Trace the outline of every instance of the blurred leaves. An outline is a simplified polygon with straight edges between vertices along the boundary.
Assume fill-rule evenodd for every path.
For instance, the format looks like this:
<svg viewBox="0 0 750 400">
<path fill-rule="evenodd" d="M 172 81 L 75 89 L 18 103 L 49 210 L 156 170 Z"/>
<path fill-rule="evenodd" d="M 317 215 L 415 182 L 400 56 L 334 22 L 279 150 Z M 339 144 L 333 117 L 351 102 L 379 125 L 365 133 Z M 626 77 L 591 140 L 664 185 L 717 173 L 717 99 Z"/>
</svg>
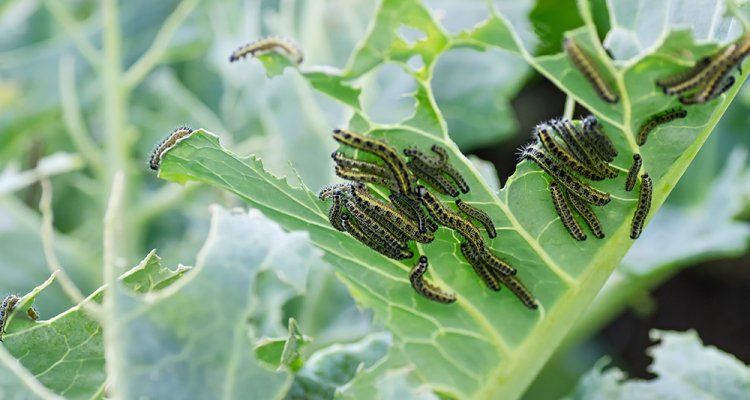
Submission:
<svg viewBox="0 0 750 400">
<path fill-rule="evenodd" d="M 717 398 L 732 399 L 745 397 L 750 390 L 750 369 L 733 356 L 711 346 L 704 346 L 695 331 L 673 332 L 653 330 L 650 338 L 660 342 L 647 352 L 653 357 L 653 362 L 648 370 L 657 376 L 652 380 L 627 379 L 625 373 L 614 367 L 604 370 L 609 360 L 603 359 L 583 378 L 569 399 L 596 399 L 665 398 Z"/>
</svg>

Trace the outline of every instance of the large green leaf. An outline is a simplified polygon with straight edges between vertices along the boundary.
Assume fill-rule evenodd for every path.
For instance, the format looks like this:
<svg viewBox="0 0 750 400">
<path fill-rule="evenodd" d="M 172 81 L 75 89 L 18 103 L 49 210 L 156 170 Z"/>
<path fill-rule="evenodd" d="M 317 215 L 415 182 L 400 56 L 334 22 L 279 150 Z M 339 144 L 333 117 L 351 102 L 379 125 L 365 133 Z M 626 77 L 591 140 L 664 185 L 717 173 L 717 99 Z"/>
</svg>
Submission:
<svg viewBox="0 0 750 400">
<path fill-rule="evenodd" d="M 654 180 L 653 210 L 658 209 L 710 133 L 740 85 L 718 100 L 704 105 L 690 107 L 687 118 L 658 129 L 642 149 L 635 143 L 635 134 L 643 121 L 656 111 L 676 106 L 678 100 L 663 95 L 652 82 L 683 69 L 685 65 L 718 49 L 716 44 L 696 45 L 688 33 L 678 32 L 661 36 L 650 51 L 625 62 L 609 60 L 597 38 L 588 4 L 582 1 L 579 7 L 585 26 L 568 33 L 603 64 L 622 100 L 614 106 L 603 102 L 563 53 L 535 57 L 524 47 L 527 33 L 519 32 L 494 7 L 489 17 L 473 31 L 452 35 L 445 32 L 419 1 L 384 0 L 367 37 L 358 47 L 347 68 L 340 73 L 303 71 L 313 87 L 353 109 L 351 127 L 387 141 L 399 148 L 414 145 L 424 148 L 436 143 L 449 149 L 452 161 L 466 177 L 472 190 L 463 200 L 480 205 L 492 216 L 500 234 L 489 246 L 519 269 L 519 275 L 541 302 L 539 311 L 527 311 L 507 290 L 498 294 L 487 291 L 461 256 L 454 232 L 441 228 L 434 243 L 418 246 L 418 250 L 429 257 L 431 264 L 430 280 L 459 295 L 454 306 L 439 305 L 420 297 L 410 288 L 406 274 L 414 261 L 399 262 L 380 256 L 327 224 L 327 207 L 308 188 L 296 188 L 265 171 L 258 157 L 240 157 L 222 147 L 217 137 L 202 128 L 175 146 L 163 158 L 159 177 L 177 182 L 200 181 L 232 192 L 290 230 L 309 230 L 311 240 L 322 249 L 360 304 L 373 310 L 395 336 L 385 367 L 404 372 L 404 378 L 412 387 L 423 385 L 442 395 L 461 398 L 492 397 L 513 398 L 519 396 L 592 299 L 633 243 L 628 235 L 638 193 L 624 191 L 624 173 L 616 180 L 595 185 L 612 193 L 612 203 L 597 210 L 607 236 L 605 240 L 572 241 L 557 219 L 547 192 L 548 179 L 535 165 L 523 161 L 502 190 L 493 191 L 449 137 L 446 123 L 436 105 L 431 82 L 433 67 L 443 52 L 457 46 L 506 50 L 519 56 L 581 104 L 596 114 L 621 153 L 613 164 L 626 171 L 635 152 L 642 153 L 645 169 Z M 411 74 L 416 85 L 414 114 L 399 124 L 378 124 L 365 113 L 351 80 L 368 75 L 386 62 L 395 63 Z M 395 33 L 403 26 L 421 31 L 425 38 L 410 44 Z M 414 57 L 420 57 L 425 67 L 412 70 L 407 62 Z M 349 390 L 358 390 L 356 380 Z"/>
</svg>

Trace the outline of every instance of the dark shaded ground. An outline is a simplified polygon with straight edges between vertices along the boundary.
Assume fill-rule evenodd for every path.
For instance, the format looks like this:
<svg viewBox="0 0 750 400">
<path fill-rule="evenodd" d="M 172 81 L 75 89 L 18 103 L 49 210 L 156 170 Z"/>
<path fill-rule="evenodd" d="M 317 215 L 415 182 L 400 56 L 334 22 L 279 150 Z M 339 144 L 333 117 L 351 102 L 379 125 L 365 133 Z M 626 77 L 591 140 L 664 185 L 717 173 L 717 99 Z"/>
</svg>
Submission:
<svg viewBox="0 0 750 400">
<path fill-rule="evenodd" d="M 705 344 L 714 346 L 734 355 L 745 363 L 750 363 L 750 313 L 748 309 L 748 297 L 750 289 L 750 254 L 738 259 L 710 262 L 684 270 L 652 293 L 657 307 L 651 315 L 641 318 L 631 311 L 626 312 L 604 329 L 598 336 L 599 340 L 609 345 L 613 359 L 632 376 L 644 378 L 653 376 L 645 371 L 651 360 L 645 353 L 645 349 L 651 346 L 648 335 L 650 329 L 674 330 L 681 331 L 695 329 Z"/>
</svg>

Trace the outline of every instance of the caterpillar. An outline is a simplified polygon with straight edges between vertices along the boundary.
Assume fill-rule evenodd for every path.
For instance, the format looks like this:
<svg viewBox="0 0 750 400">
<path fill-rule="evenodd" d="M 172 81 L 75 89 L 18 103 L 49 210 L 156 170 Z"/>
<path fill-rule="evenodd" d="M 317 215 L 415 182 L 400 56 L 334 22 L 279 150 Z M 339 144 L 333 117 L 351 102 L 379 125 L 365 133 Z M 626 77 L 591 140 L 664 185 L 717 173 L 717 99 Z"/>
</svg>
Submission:
<svg viewBox="0 0 750 400">
<path fill-rule="evenodd" d="M 487 287 L 494 291 L 500 291 L 501 288 L 498 279 L 492 274 L 488 268 L 480 259 L 478 255 L 472 247 L 467 243 L 461 243 L 460 248 L 462 253 L 474 270 L 476 274 L 480 277 Z"/>
<path fill-rule="evenodd" d="M 417 293 L 429 299 L 440 303 L 449 304 L 456 301 L 456 297 L 455 293 L 449 293 L 436 286 L 435 286 L 424 280 L 424 274 L 426 273 L 428 266 L 428 260 L 426 256 L 422 255 L 409 273 L 409 278 L 412 286 Z"/>
<path fill-rule="evenodd" d="M 405 215 L 409 216 L 411 220 L 416 222 L 420 233 L 433 232 L 437 231 L 438 227 L 424 212 L 420 206 L 411 198 L 400 193 L 394 192 L 389 195 L 389 199 L 395 207 Z"/>
<path fill-rule="evenodd" d="M 417 157 L 407 162 L 407 166 L 414 174 L 414 175 L 442 194 L 448 195 L 452 197 L 457 197 L 460 193 L 447 179 L 440 174 L 440 171 L 430 168 L 421 162 Z"/>
<path fill-rule="evenodd" d="M 385 186 L 394 191 L 398 191 L 399 187 L 398 183 L 395 179 L 389 178 L 385 178 L 381 176 L 363 172 L 342 168 L 338 165 L 335 169 L 336 175 L 343 179 L 354 181 L 356 182 L 369 183 Z"/>
<path fill-rule="evenodd" d="M 337 190 L 332 196 L 333 202 L 328 215 L 329 221 L 334 228 L 340 231 L 346 231 L 345 227 L 341 224 L 341 219 L 343 211 L 343 202 L 342 195 L 341 191 Z"/>
<path fill-rule="evenodd" d="M 712 58 L 710 57 L 704 57 L 697 61 L 693 67 L 689 70 L 657 81 L 656 85 L 660 87 L 664 90 L 665 94 L 669 94 L 666 89 L 668 87 L 673 86 L 681 82 L 686 81 L 694 77 L 700 73 L 711 64 Z"/>
<path fill-rule="evenodd" d="M 619 174 L 619 170 L 611 166 L 607 157 L 600 156 L 595 144 L 593 142 L 593 138 L 589 138 L 585 131 L 578 129 L 568 120 L 565 126 L 570 125 L 571 129 L 569 129 L 572 133 L 574 140 L 578 143 L 585 160 L 587 160 L 588 164 L 586 164 L 590 170 L 598 171 L 598 174 L 606 178 L 616 178 Z"/>
<path fill-rule="evenodd" d="M 30 319 L 34 321 L 38 320 L 39 316 L 39 312 L 35 305 L 33 305 L 27 309 L 27 315 Z"/>
<path fill-rule="evenodd" d="M 571 193 L 568 197 L 573 207 L 582 217 L 591 230 L 595 237 L 601 239 L 606 236 L 596 215 L 589 204 L 579 197 Z"/>
<path fill-rule="evenodd" d="M 495 238 L 497 235 L 495 227 L 493 222 L 489 216 L 483 211 L 469 204 L 464 202 L 460 199 L 456 199 L 455 203 L 459 209 L 465 214 L 470 217 L 482 223 L 484 226 L 490 238 Z"/>
<path fill-rule="evenodd" d="M 272 37 L 268 37 L 245 45 L 232 52 L 229 58 L 229 62 L 234 62 L 249 55 L 253 57 L 267 52 L 280 50 L 288 56 L 293 61 L 298 65 L 302 63 L 303 59 L 303 55 L 299 48 L 294 45 L 290 42 L 284 39 Z"/>
<path fill-rule="evenodd" d="M 414 253 L 409 250 L 401 249 L 395 250 L 391 247 L 387 247 L 383 242 L 376 239 L 366 233 L 352 220 L 348 214 L 342 214 L 341 219 L 341 223 L 344 227 L 346 231 L 359 241 L 374 250 L 390 258 L 398 260 L 412 258 Z"/>
<path fill-rule="evenodd" d="M 337 191 L 346 192 L 350 192 L 352 187 L 351 183 L 342 183 L 340 184 L 336 184 L 327 186 L 321 189 L 318 195 L 320 200 L 326 200 L 332 197 Z"/>
<path fill-rule="evenodd" d="M 587 237 L 574 217 L 561 188 L 557 184 L 556 182 L 552 182 L 549 187 L 550 192 L 555 210 L 560 217 L 563 224 L 573 238 L 578 241 L 586 240 Z"/>
<path fill-rule="evenodd" d="M 540 142 L 550 155 L 553 158 L 571 170 L 589 179 L 596 180 L 603 180 L 604 176 L 597 172 L 591 169 L 583 163 L 573 154 L 569 152 L 552 137 L 550 130 L 550 126 L 546 124 L 540 124 L 535 129 L 535 133 Z"/>
<path fill-rule="evenodd" d="M 437 145 L 432 145 L 431 150 L 436 154 L 437 158 L 428 156 L 419 150 L 414 148 L 405 149 L 404 154 L 413 158 L 413 161 L 417 168 L 421 169 L 433 176 L 443 173 L 447 174 L 456 184 L 462 193 L 467 193 L 471 190 L 468 184 L 458 170 L 448 163 L 448 154 L 447 150 Z M 458 195 L 451 195 L 455 197 Z"/>
<path fill-rule="evenodd" d="M 563 141 L 574 156 L 583 163 L 587 163 L 589 162 L 578 140 L 570 126 L 566 123 L 568 120 L 564 118 L 560 119 L 554 119 L 549 121 L 552 128 Z"/>
<path fill-rule="evenodd" d="M 447 158 L 444 158 L 438 153 L 436 157 L 429 156 L 420 150 L 416 148 L 411 147 L 403 150 L 404 155 L 414 158 L 418 159 L 425 165 L 433 169 L 438 170 L 446 164 Z M 433 145 L 433 148 L 438 146 Z"/>
<path fill-rule="evenodd" d="M 711 57 L 707 66 L 693 75 L 684 80 L 669 86 L 664 86 L 663 89 L 665 94 L 674 95 L 681 94 L 697 87 L 706 82 L 710 77 L 715 76 L 718 72 L 723 75 L 720 71 L 724 70 L 725 66 L 730 60 L 737 47 L 736 43 L 732 43 L 724 48 L 717 54 Z"/>
<path fill-rule="evenodd" d="M 641 125 L 637 138 L 637 143 L 640 147 L 645 144 L 649 133 L 656 127 L 659 125 L 667 123 L 677 119 L 681 119 L 687 117 L 687 111 L 682 108 L 673 108 L 673 109 L 658 113 L 651 116 Z"/>
<path fill-rule="evenodd" d="M 735 77 L 730 75 L 725 80 L 721 81 L 721 85 L 713 85 L 710 90 L 706 96 L 703 91 L 691 96 L 680 97 L 679 100 L 682 104 L 687 105 L 698 104 L 707 102 L 714 99 L 727 91 L 734 85 L 735 81 Z"/>
<path fill-rule="evenodd" d="M 538 308 L 538 305 L 533 295 L 523 284 L 520 279 L 514 276 L 500 276 L 502 283 L 516 295 L 527 308 L 534 310 Z"/>
<path fill-rule="evenodd" d="M 633 154 L 633 163 L 628 173 L 625 186 L 625 191 L 632 191 L 636 182 L 640 169 L 642 165 L 642 159 L 640 154 Z"/>
<path fill-rule="evenodd" d="M 503 275 L 515 275 L 516 269 L 509 265 L 490 252 L 486 247 L 480 232 L 473 224 L 458 214 L 448 209 L 431 193 L 422 186 L 417 186 L 417 193 L 430 214 L 441 224 L 455 230 L 462 235 L 477 253 L 482 260 L 491 268 Z"/>
<path fill-rule="evenodd" d="M 420 232 L 419 227 L 405 216 L 387 205 L 377 200 L 371 196 L 364 185 L 361 184 L 354 187 L 353 196 L 355 202 L 361 209 L 366 210 L 368 214 L 388 230 L 402 237 L 409 239 L 414 239 L 421 243 L 431 243 L 434 239 L 434 235 L 430 232 Z"/>
<path fill-rule="evenodd" d="M 3 340 L 3 335 L 5 332 L 5 328 L 7 320 L 10 315 L 15 307 L 15 306 L 20 299 L 17 295 L 11 294 L 6 296 L 5 296 L 0 307 L 0 342 L 4 341 Z"/>
<path fill-rule="evenodd" d="M 597 118 L 594 115 L 590 115 L 585 117 L 582 124 L 585 134 L 592 138 L 593 146 L 597 153 L 607 162 L 612 162 L 618 153 L 612 142 L 600 128 Z"/>
<path fill-rule="evenodd" d="M 585 52 L 572 38 L 566 38 L 563 43 L 566 54 L 567 53 L 575 67 L 579 70 L 594 88 L 597 93 L 605 102 L 612 103 L 618 103 L 619 97 L 604 80 L 599 72 L 593 62 Z"/>
<path fill-rule="evenodd" d="M 346 208 L 352 215 L 357 223 L 365 232 L 370 234 L 379 241 L 384 243 L 389 247 L 395 249 L 406 249 L 407 247 L 406 243 L 410 238 L 403 236 L 398 233 L 389 231 L 364 209 L 357 204 L 353 199 L 346 199 L 345 204 Z"/>
<path fill-rule="evenodd" d="M 179 127 L 174 130 L 163 140 L 155 147 L 150 156 L 149 165 L 152 170 L 158 171 L 162 157 L 166 152 L 178 143 L 188 137 L 193 131 L 193 129 L 186 127 Z"/>
<path fill-rule="evenodd" d="M 547 173 L 572 192 L 576 194 L 592 204 L 600 206 L 606 205 L 610 201 L 610 197 L 609 193 L 602 192 L 587 185 L 575 178 L 571 176 L 555 161 L 533 146 L 527 146 L 522 149 L 521 158 L 533 161 L 538 165 Z"/>
<path fill-rule="evenodd" d="M 338 151 L 334 151 L 331 156 L 337 166 L 341 168 L 350 170 L 355 169 L 360 172 L 374 175 L 389 179 L 394 179 L 392 173 L 386 168 L 373 162 L 366 161 L 350 158 Z"/>
<path fill-rule="evenodd" d="M 371 138 L 349 130 L 337 129 L 333 131 L 333 136 L 336 141 L 345 145 L 374 154 L 382 159 L 391 171 L 398 185 L 400 192 L 406 194 L 411 193 L 412 178 L 409 176 L 409 172 L 404 162 L 399 156 L 395 149 L 384 141 Z"/>
<path fill-rule="evenodd" d="M 531 293 L 522 283 L 518 278 L 514 276 L 497 275 L 491 273 L 483 264 L 471 247 L 462 242 L 461 249 L 462 253 L 485 283 L 492 291 L 500 291 L 499 283 L 501 283 L 510 289 L 513 294 L 529 309 L 537 309 L 538 306 L 534 297 Z"/>
<path fill-rule="evenodd" d="M 631 233 L 630 235 L 631 239 L 637 239 L 640 235 L 642 231 L 646 216 L 647 216 L 650 209 L 652 197 L 652 181 L 650 177 L 646 172 L 641 177 L 641 189 L 636 209 L 633 218 L 631 228 Z"/>
</svg>

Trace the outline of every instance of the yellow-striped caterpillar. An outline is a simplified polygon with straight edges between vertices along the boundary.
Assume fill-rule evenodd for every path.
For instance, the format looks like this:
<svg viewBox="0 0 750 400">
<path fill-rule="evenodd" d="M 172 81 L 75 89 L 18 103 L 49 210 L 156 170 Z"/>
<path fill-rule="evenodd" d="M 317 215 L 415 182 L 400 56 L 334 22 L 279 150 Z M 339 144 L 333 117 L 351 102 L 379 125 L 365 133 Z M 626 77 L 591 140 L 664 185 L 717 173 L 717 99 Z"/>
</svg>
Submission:
<svg viewBox="0 0 750 400">
<path fill-rule="evenodd" d="M 340 231 L 346 231 L 345 227 L 341 223 L 341 219 L 343 211 L 343 204 L 342 193 L 340 190 L 336 190 L 332 196 L 333 202 L 328 215 L 329 221 L 334 228 Z"/>
<path fill-rule="evenodd" d="M 605 81 L 589 56 L 571 37 L 564 40 L 564 48 L 574 65 L 584 76 L 594 88 L 597 93 L 605 102 L 612 103 L 618 103 L 619 97 L 609 85 Z"/>
<path fill-rule="evenodd" d="M 474 270 L 476 274 L 480 277 L 487 287 L 494 291 L 500 291 L 500 284 L 497 278 L 493 275 L 488 267 L 480 259 L 478 255 L 472 247 L 467 243 L 461 243 L 460 247 L 462 253 Z"/>
<path fill-rule="evenodd" d="M 514 276 L 500 276 L 501 282 L 517 296 L 522 302 L 526 307 L 533 310 L 538 308 L 538 305 L 533 295 L 523 284 L 520 279 Z"/>
<path fill-rule="evenodd" d="M 336 165 L 342 169 L 357 170 L 360 172 L 380 176 L 387 179 L 394 179 L 392 174 L 389 169 L 376 163 L 367 161 L 350 158 L 338 151 L 334 151 L 331 156 Z"/>
<path fill-rule="evenodd" d="M 587 132 L 577 128 L 571 121 L 565 120 L 564 126 L 568 127 L 567 130 L 571 132 L 576 143 L 578 144 L 583 155 L 583 159 L 580 161 L 585 161 L 590 169 L 598 172 L 602 176 L 606 178 L 616 178 L 619 174 L 619 170 L 610 165 L 607 157 L 600 156 L 599 152 L 596 148 L 593 138 L 590 138 Z"/>
<path fill-rule="evenodd" d="M 299 48 L 287 40 L 273 37 L 268 37 L 245 45 L 239 48 L 232 53 L 229 58 L 229 62 L 234 62 L 249 55 L 254 57 L 272 51 L 280 51 L 285 54 L 294 62 L 298 65 L 302 63 L 303 59 L 303 55 Z"/>
<path fill-rule="evenodd" d="M 417 223 L 420 232 L 437 232 L 438 226 L 425 212 L 421 207 L 418 199 L 403 195 L 403 194 L 393 192 L 389 197 L 389 199 L 395 207 L 405 215 L 409 216 L 409 218 Z"/>
<path fill-rule="evenodd" d="M 456 301 L 456 297 L 455 293 L 449 293 L 436 286 L 435 286 L 424 280 L 424 274 L 426 273 L 428 266 L 428 260 L 426 256 L 422 255 L 411 270 L 409 276 L 411 284 L 415 291 L 421 295 L 429 299 L 440 303 L 449 304 Z"/>
<path fill-rule="evenodd" d="M 491 290 L 498 291 L 500 290 L 499 282 L 506 286 L 528 309 L 537 309 L 538 306 L 534 297 L 528 289 L 523 284 L 520 279 L 515 276 L 509 276 L 493 274 L 484 264 L 471 247 L 462 242 L 461 249 L 462 253 L 485 283 Z"/>
<path fill-rule="evenodd" d="M 436 156 L 430 156 L 418 149 L 413 147 L 402 150 L 405 156 L 414 158 L 419 159 L 422 163 L 430 168 L 438 170 L 444 166 L 448 158 L 443 158 L 439 152 Z M 433 146 L 434 148 L 439 146 Z M 447 154 L 443 153 L 444 154 L 447 156 Z"/>
<path fill-rule="evenodd" d="M 552 136 L 550 131 L 551 127 L 546 124 L 539 124 L 535 129 L 535 133 L 540 142 L 548 153 L 552 157 L 569 169 L 589 179 L 596 180 L 603 180 L 604 176 L 592 169 L 582 162 L 573 154 L 566 149 Z"/>
<path fill-rule="evenodd" d="M 342 144 L 377 155 L 386 163 L 397 183 L 400 191 L 405 194 L 411 193 L 412 178 L 409 176 L 409 172 L 404 162 L 395 149 L 384 141 L 371 138 L 349 130 L 335 129 L 332 135 L 336 141 Z"/>
<path fill-rule="evenodd" d="M 727 91 L 735 84 L 735 77 L 730 75 L 720 82 L 719 81 L 715 81 L 712 86 L 708 86 L 694 95 L 680 97 L 679 100 L 682 104 L 687 105 L 698 104 L 707 102 L 713 100 Z"/>
<path fill-rule="evenodd" d="M 567 173 L 560 165 L 537 148 L 532 145 L 523 148 L 521 152 L 521 158 L 533 161 L 543 169 L 548 174 L 572 192 L 576 194 L 592 204 L 600 206 L 606 205 L 610 200 L 610 195 L 589 186 Z"/>
<path fill-rule="evenodd" d="M 682 108 L 676 108 L 658 113 L 651 116 L 641 125 L 637 138 L 638 145 L 641 146 L 645 144 L 649 133 L 656 127 L 659 125 L 667 123 L 677 119 L 681 119 L 687 117 L 687 111 Z"/>
<path fill-rule="evenodd" d="M 595 116 L 589 115 L 583 119 L 583 127 L 584 133 L 592 139 L 593 147 L 603 160 L 611 163 L 618 154 L 618 152 L 611 141 L 601 129 L 600 129 L 598 121 Z"/>
<path fill-rule="evenodd" d="M 425 206 L 436 221 L 441 224 L 455 230 L 464 237 L 472 248 L 478 253 L 480 258 L 491 268 L 503 275 L 514 275 L 517 270 L 490 252 L 486 247 L 480 232 L 472 223 L 461 216 L 445 207 L 436 197 L 422 186 L 417 186 L 417 193 Z"/>
<path fill-rule="evenodd" d="M 385 228 L 397 236 L 411 240 L 415 240 L 421 243 L 431 243 L 434 239 L 434 235 L 430 231 L 420 232 L 417 224 L 413 222 L 406 216 L 397 211 L 390 206 L 372 197 L 363 184 L 355 184 L 353 194 L 353 199 L 361 209 L 365 210 L 368 214 Z"/>
<path fill-rule="evenodd" d="M 413 257 L 413 252 L 407 249 L 395 249 L 386 245 L 385 243 L 362 230 L 356 221 L 352 220 L 348 214 L 342 214 L 341 219 L 341 224 L 350 235 L 368 247 L 390 258 L 398 260 L 407 259 Z"/>
<path fill-rule="evenodd" d="M 440 171 L 430 168 L 422 162 L 417 157 L 407 162 L 407 166 L 412 172 L 417 177 L 442 194 L 448 195 L 452 197 L 457 197 L 460 193 L 447 179 L 440 174 Z"/>
<path fill-rule="evenodd" d="M 582 199 L 574 194 L 570 193 L 568 195 L 568 199 L 573 207 L 582 217 L 591 230 L 595 237 L 601 239 L 605 237 L 605 234 L 597 217 L 590 205 Z"/>
<path fill-rule="evenodd" d="M 465 214 L 470 217 L 478 221 L 483 224 L 490 238 L 495 238 L 497 235 L 495 227 L 493 222 L 489 216 L 483 211 L 469 204 L 464 202 L 460 199 L 456 199 L 455 203 L 459 209 Z"/>
<path fill-rule="evenodd" d="M 636 209 L 633 218 L 631 228 L 631 233 L 630 235 L 631 239 L 637 239 L 640 235 L 642 231 L 646 216 L 647 216 L 650 209 L 652 197 L 652 192 L 653 188 L 651 179 L 647 173 L 644 173 L 641 177 L 641 189 Z"/>
<path fill-rule="evenodd" d="M 355 219 L 356 223 L 363 231 L 392 249 L 404 249 L 408 248 L 406 243 L 409 239 L 387 229 L 379 223 L 352 199 L 346 199 L 345 204 L 347 209 Z"/>
<path fill-rule="evenodd" d="M 8 318 L 14 309 L 16 304 L 20 299 L 19 297 L 13 294 L 5 296 L 0 307 L 0 342 L 2 342 L 3 336 L 5 332 L 6 323 Z"/>
<path fill-rule="evenodd" d="M 394 179 L 385 178 L 379 175 L 343 168 L 339 166 L 336 166 L 335 171 L 336 175 L 343 179 L 364 183 L 371 183 L 387 187 L 394 191 L 398 191 L 399 187 L 398 182 Z"/>
<path fill-rule="evenodd" d="M 152 152 L 149 161 L 149 165 L 152 170 L 158 170 L 163 156 L 166 152 L 178 143 L 188 137 L 193 131 L 190 127 L 179 127 L 171 132 L 165 139 L 160 142 Z"/>
<path fill-rule="evenodd" d="M 724 48 L 717 54 L 711 57 L 709 63 L 705 67 L 694 74 L 689 75 L 686 79 L 677 82 L 670 85 L 662 85 L 665 94 L 674 95 L 681 94 L 696 88 L 704 83 L 711 77 L 719 73 L 730 60 L 737 47 L 736 43 L 732 43 Z M 667 78 L 667 80 L 677 80 L 672 78 Z"/>
<path fill-rule="evenodd" d="M 341 191 L 342 193 L 346 193 L 351 192 L 352 188 L 352 183 L 342 183 L 340 184 L 336 184 L 330 185 L 325 187 L 320 190 L 318 196 L 320 200 L 326 200 L 332 197 L 337 191 Z"/>
<path fill-rule="evenodd" d="M 412 158 L 407 165 L 411 168 L 413 172 L 436 189 L 440 190 L 443 194 L 447 194 L 457 198 L 458 192 L 447 179 L 443 178 L 441 174 L 446 174 L 454 181 L 458 188 L 463 193 L 467 193 L 471 190 L 468 184 L 459 171 L 448 162 L 448 151 L 438 145 L 434 145 L 430 148 L 436 155 L 437 158 L 429 156 L 415 148 L 409 148 L 404 150 L 404 154 Z"/>
<path fill-rule="evenodd" d="M 670 94 L 667 92 L 667 88 L 688 80 L 695 78 L 699 74 L 706 68 L 711 64 L 712 57 L 704 57 L 697 61 L 693 67 L 689 70 L 684 72 L 679 73 L 673 76 L 662 79 L 656 82 L 656 85 L 660 87 L 664 90 L 665 94 Z"/>
<path fill-rule="evenodd" d="M 554 207 L 557 213 L 560 217 L 563 224 L 573 238 L 578 241 L 586 240 L 586 235 L 583 231 L 573 215 L 567 200 L 564 195 L 564 193 L 561 188 L 559 188 L 556 182 L 552 182 L 549 187 L 549 189 L 553 202 Z"/>
<path fill-rule="evenodd" d="M 625 191 L 632 191 L 635 185 L 640 169 L 642 165 L 642 159 L 640 154 L 633 154 L 633 163 L 628 173 L 625 186 Z"/>
</svg>

